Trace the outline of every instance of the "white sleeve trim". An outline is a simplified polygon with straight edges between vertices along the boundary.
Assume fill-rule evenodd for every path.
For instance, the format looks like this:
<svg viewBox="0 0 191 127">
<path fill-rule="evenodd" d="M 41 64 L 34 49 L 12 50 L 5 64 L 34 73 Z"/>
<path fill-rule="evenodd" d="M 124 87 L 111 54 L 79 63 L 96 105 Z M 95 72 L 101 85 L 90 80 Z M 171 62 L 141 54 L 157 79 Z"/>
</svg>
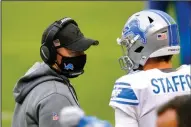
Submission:
<svg viewBox="0 0 191 127">
<path fill-rule="evenodd" d="M 111 98 L 111 101 L 119 101 L 128 102 L 137 103 L 138 105 L 139 101 L 137 100 L 133 100 L 120 98 Z"/>
</svg>

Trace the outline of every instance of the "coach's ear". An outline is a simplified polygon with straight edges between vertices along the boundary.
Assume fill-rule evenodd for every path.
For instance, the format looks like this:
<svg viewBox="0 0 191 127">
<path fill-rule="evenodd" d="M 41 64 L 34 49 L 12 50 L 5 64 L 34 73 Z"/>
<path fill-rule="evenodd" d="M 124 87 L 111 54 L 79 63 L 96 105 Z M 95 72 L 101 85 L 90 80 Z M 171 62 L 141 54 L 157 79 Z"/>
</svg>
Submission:
<svg viewBox="0 0 191 127">
<path fill-rule="evenodd" d="M 66 107 L 71 106 L 71 104 L 68 99 L 64 96 L 59 94 L 54 93 L 56 94 L 53 94 L 49 96 L 41 101 L 40 102 L 36 108 L 40 110 L 37 112 L 39 116 L 39 127 L 62 127 L 59 121 L 60 115 L 59 117 L 60 111 L 64 108 L 62 107 Z"/>
</svg>

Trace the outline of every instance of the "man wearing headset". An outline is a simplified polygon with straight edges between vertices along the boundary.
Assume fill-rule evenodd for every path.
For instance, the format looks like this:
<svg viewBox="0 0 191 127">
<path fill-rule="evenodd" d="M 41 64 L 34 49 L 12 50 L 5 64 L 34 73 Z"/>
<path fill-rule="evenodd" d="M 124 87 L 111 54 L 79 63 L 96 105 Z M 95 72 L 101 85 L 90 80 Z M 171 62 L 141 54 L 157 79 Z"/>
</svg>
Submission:
<svg viewBox="0 0 191 127">
<path fill-rule="evenodd" d="M 16 104 L 13 118 L 12 127 L 61 127 L 59 120 L 59 113 L 63 107 L 72 106 L 79 106 L 76 95 L 74 89 L 70 83 L 68 78 L 74 78 L 79 76 L 84 72 L 83 68 L 84 68 L 86 61 L 86 54 L 83 52 L 86 50 L 92 45 L 98 45 L 99 42 L 96 40 L 85 38 L 83 34 L 80 30 L 77 24 L 73 19 L 66 17 L 66 18 L 56 21 L 47 28 L 44 32 L 42 38 L 42 44 L 40 48 L 40 53 L 43 63 L 38 62 L 33 65 L 24 76 L 19 79 L 14 89 L 14 95 Z"/>
</svg>

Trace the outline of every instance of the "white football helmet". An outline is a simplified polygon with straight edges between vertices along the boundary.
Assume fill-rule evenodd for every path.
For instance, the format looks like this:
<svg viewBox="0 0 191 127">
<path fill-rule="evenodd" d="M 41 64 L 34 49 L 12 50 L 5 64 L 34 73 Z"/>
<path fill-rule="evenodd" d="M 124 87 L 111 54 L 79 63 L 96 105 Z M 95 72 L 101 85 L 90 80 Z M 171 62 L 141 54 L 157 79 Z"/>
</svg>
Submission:
<svg viewBox="0 0 191 127">
<path fill-rule="evenodd" d="M 135 69 L 136 71 L 140 65 L 144 66 L 146 62 L 149 58 L 163 56 L 177 54 L 180 52 L 178 27 L 176 23 L 173 18 L 166 13 L 162 11 L 148 9 L 150 10 L 144 10 L 136 13 L 131 16 L 127 21 L 123 29 L 121 38 L 117 38 L 117 43 L 122 46 L 123 51 L 124 55 L 119 60 L 120 66 L 121 64 L 122 69 L 126 70 L 130 72 Z"/>
</svg>

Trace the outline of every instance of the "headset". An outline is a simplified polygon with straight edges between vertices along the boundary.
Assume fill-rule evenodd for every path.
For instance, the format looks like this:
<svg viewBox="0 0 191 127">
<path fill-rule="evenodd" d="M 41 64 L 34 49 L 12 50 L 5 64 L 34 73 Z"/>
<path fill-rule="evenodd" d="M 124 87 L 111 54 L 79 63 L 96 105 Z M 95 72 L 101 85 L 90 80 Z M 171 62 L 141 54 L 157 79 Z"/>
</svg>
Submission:
<svg viewBox="0 0 191 127">
<path fill-rule="evenodd" d="M 56 59 L 56 49 L 53 44 L 53 42 L 57 33 L 66 26 L 71 23 L 72 23 L 77 26 L 79 25 L 71 18 L 67 17 L 66 17 L 60 20 L 56 21 L 47 28 L 44 32 L 42 36 L 41 44 L 42 44 L 40 48 L 40 55 L 42 59 L 46 64 L 50 65 L 50 66 L 54 64 Z"/>
<path fill-rule="evenodd" d="M 71 18 L 67 17 L 66 17 L 60 20 L 56 21 L 49 26 L 44 32 L 42 36 L 41 44 L 42 44 L 40 48 L 40 55 L 43 61 L 51 67 L 54 63 L 55 65 L 56 57 L 56 48 L 54 47 L 53 42 L 57 33 L 66 26 L 71 23 L 77 26 L 79 25 Z M 80 107 L 78 101 L 77 95 L 74 88 L 73 87 L 66 79 L 58 74 L 56 75 L 61 78 L 63 81 L 68 87 L 68 88 L 71 93 L 73 98 L 78 106 Z M 72 91 L 71 89 L 72 87 Z"/>
</svg>

